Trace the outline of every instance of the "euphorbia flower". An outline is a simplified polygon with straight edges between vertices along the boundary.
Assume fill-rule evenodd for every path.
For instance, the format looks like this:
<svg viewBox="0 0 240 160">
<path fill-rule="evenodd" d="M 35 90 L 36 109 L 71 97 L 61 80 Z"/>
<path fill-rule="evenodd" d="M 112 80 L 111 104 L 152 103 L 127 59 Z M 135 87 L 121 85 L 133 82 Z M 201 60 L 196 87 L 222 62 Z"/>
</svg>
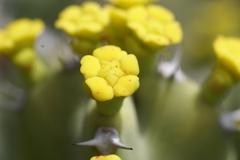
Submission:
<svg viewBox="0 0 240 160">
<path fill-rule="evenodd" d="M 106 101 L 111 99 L 115 96 L 116 97 L 123 97 L 132 95 L 139 87 L 139 79 L 137 76 L 139 73 L 139 69 L 138 62 L 135 55 L 125 53 L 127 52 L 121 50 L 120 48 L 115 46 L 108 45 L 94 50 L 93 55 L 87 55 L 82 58 L 80 63 L 81 63 L 80 71 L 84 76 L 86 78 L 85 82 L 90 89 L 93 97 L 99 101 Z"/>
<path fill-rule="evenodd" d="M 19 48 L 28 47 L 32 47 L 33 44 L 38 35 L 43 31 L 44 27 L 43 21 L 36 19 L 31 20 L 33 19 L 21 18 L 23 19 L 18 19 L 9 23 L 1 29 L 0 30 L 0 52 L 4 54 L 9 54 L 13 52 L 16 52 Z"/>
<path fill-rule="evenodd" d="M 9 23 L 6 27 L 6 31 L 9 37 L 13 40 L 15 47 L 21 46 L 22 47 L 21 45 L 28 45 L 33 43 L 34 41 L 44 29 L 44 24 L 41 20 L 35 19 L 31 20 L 33 19 L 22 18 Z"/>
<path fill-rule="evenodd" d="M 163 7 L 155 5 L 150 5 L 148 6 L 138 6 L 130 8 L 127 15 L 127 25 L 135 34 L 142 42 L 149 46 L 158 47 L 162 47 L 178 43 L 182 40 L 182 31 L 180 25 L 175 19 L 174 15 L 167 9 Z"/>
<path fill-rule="evenodd" d="M 88 2 L 80 6 L 76 5 L 72 5 L 63 10 L 60 14 L 59 18 L 56 22 L 56 27 L 63 30 L 65 32 L 71 36 L 80 37 L 87 37 L 91 36 L 96 35 L 102 32 L 107 24 L 108 24 L 108 16 L 107 11 L 98 4 L 99 3 Z"/>
</svg>

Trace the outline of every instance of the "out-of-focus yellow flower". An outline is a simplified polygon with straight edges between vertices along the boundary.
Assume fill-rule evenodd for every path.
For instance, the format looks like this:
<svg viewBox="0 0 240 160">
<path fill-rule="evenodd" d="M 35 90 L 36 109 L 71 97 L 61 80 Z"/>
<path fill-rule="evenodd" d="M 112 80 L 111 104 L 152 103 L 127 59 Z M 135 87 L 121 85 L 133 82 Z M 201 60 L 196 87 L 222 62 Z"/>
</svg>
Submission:
<svg viewBox="0 0 240 160">
<path fill-rule="evenodd" d="M 215 40 L 214 45 L 214 49 L 219 62 L 235 75 L 236 75 L 236 77 L 240 78 L 240 38 L 232 37 L 228 37 L 220 36 Z"/>
<path fill-rule="evenodd" d="M 122 159 L 118 156 L 113 154 L 112 155 L 100 156 L 95 156 L 90 159 L 91 160 L 120 160 Z"/>
<path fill-rule="evenodd" d="M 163 7 L 154 5 L 149 5 L 151 6 L 138 6 L 130 8 L 127 14 L 127 24 L 128 26 L 142 42 L 149 46 L 154 47 L 162 47 L 178 43 L 182 40 L 182 32 L 180 24 L 176 21 L 174 15 L 167 9 Z"/>
<path fill-rule="evenodd" d="M 30 68 L 34 62 L 36 58 L 36 54 L 32 48 L 25 48 L 16 53 L 13 57 L 13 62 L 18 66 L 22 68 Z"/>
<path fill-rule="evenodd" d="M 9 23 L 5 28 L 8 35 L 11 40 L 13 40 L 14 44 L 14 47 L 16 47 L 19 45 L 24 44 L 28 44 L 26 45 L 32 44 L 39 34 L 43 31 L 44 27 L 44 23 L 40 20 L 36 19 L 30 20 L 32 19 L 22 18 Z"/>
<path fill-rule="evenodd" d="M 133 94 L 137 90 L 139 86 L 139 79 L 137 76 L 139 73 L 139 69 L 138 62 L 135 55 L 125 53 L 127 52 L 121 50 L 120 48 L 115 46 L 108 45 L 94 50 L 93 55 L 87 55 L 82 58 L 80 63 L 81 63 L 80 71 L 84 76 L 87 80 L 85 82 L 90 89 L 93 97 L 99 101 L 106 101 L 111 99 L 115 96 L 118 97 L 129 96 Z"/>
<path fill-rule="evenodd" d="M 122 28 L 126 28 L 126 20 L 127 14 L 126 10 L 114 7 L 115 6 L 107 6 L 106 8 L 108 12 L 110 21 L 110 26 L 111 24 L 110 28 L 111 30 L 111 27 L 115 27 L 113 28 L 119 30 L 117 31 L 122 31 Z M 120 33 L 115 33 L 118 34 Z"/>
<path fill-rule="evenodd" d="M 71 36 L 82 37 L 87 37 L 91 36 L 96 35 L 102 32 L 107 24 L 108 24 L 109 18 L 106 10 L 99 5 L 99 4 L 91 2 L 87 2 L 80 6 L 76 5 L 69 6 L 60 13 L 59 18 L 56 22 L 55 24 L 57 28 L 61 29 L 65 32 Z"/>
<path fill-rule="evenodd" d="M 109 0 L 110 2 L 111 3 L 119 7 L 126 8 L 127 8 L 137 5 L 143 5 L 148 3 L 152 1 L 153 0 Z"/>
<path fill-rule="evenodd" d="M 0 30 L 0 54 L 9 54 L 9 52 L 13 49 L 14 45 L 13 41 L 10 39 L 8 35 L 7 35 L 5 30 Z"/>
</svg>

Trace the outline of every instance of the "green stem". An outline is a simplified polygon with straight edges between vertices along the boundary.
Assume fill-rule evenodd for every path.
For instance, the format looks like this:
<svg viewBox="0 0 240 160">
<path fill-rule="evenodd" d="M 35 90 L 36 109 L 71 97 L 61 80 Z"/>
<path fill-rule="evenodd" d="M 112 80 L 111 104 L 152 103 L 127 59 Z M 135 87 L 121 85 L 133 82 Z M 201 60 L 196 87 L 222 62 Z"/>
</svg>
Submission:
<svg viewBox="0 0 240 160">
<path fill-rule="evenodd" d="M 231 74 L 229 71 L 219 64 L 216 64 L 213 70 L 210 74 L 207 79 L 203 84 L 199 94 L 199 98 L 205 102 L 212 105 L 217 105 L 222 102 L 222 101 L 236 83 L 237 81 Z"/>
<path fill-rule="evenodd" d="M 154 113 L 156 103 L 158 96 L 158 91 L 159 87 L 158 84 L 160 76 L 160 75 L 157 74 L 156 66 L 157 62 L 157 56 L 156 54 L 152 54 L 145 58 L 139 59 L 140 73 L 139 78 L 140 76 L 140 86 L 138 90 L 134 95 L 134 100 L 137 108 L 136 108 L 141 127 L 144 131 L 146 127 L 149 124 L 153 117 L 152 116 L 153 111 Z"/>
<path fill-rule="evenodd" d="M 96 109 L 98 112 L 99 113 L 106 116 L 113 116 L 117 114 L 120 110 L 122 106 L 123 100 L 125 98 L 116 98 L 114 99 L 109 101 L 103 102 L 97 102 L 97 107 Z"/>
</svg>

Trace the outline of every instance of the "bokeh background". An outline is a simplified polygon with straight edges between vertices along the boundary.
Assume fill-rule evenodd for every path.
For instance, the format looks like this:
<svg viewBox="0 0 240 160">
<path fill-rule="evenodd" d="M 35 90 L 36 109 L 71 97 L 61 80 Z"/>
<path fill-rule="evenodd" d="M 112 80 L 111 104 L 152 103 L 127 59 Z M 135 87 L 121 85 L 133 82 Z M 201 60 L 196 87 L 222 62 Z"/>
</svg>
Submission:
<svg viewBox="0 0 240 160">
<path fill-rule="evenodd" d="M 53 80 L 41 88 L 46 89 L 49 94 L 44 97 L 39 98 L 37 106 L 38 111 L 26 118 L 26 116 L 30 111 L 21 107 L 19 103 L 24 101 L 24 92 L 20 84 L 16 84 L 17 74 L 9 68 L 9 64 L 1 64 L 0 60 L 0 95 L 4 92 L 5 94 L 11 91 L 18 96 L 11 95 L 7 100 L 0 96 L 0 160 L 30 160 L 34 159 L 49 160 L 63 160 L 72 157 L 78 159 L 78 148 L 71 145 L 75 140 L 71 135 L 74 125 L 70 123 L 69 117 L 71 116 L 72 111 L 77 109 L 71 106 L 78 103 L 82 97 L 86 96 L 80 90 L 76 89 L 80 86 L 77 75 L 69 73 L 67 78 L 57 74 L 57 83 Z M 161 0 L 156 2 L 172 10 L 182 25 L 184 33 L 184 39 L 181 45 L 182 58 L 181 65 L 185 74 L 200 83 L 205 79 L 211 68 L 215 60 L 213 52 L 212 43 L 213 39 L 220 34 L 238 36 L 240 36 L 240 0 Z M 14 19 L 22 17 L 37 18 L 43 19 L 48 24 L 47 28 L 38 40 L 36 47 L 40 55 L 53 68 L 59 69 L 61 65 L 61 59 L 70 60 L 75 58 L 71 50 L 68 46 L 68 42 L 62 34 L 54 29 L 53 25 L 60 11 L 68 5 L 81 3 L 83 1 L 77 0 L 0 0 L 0 27 Z M 236 108 L 240 107 L 239 94 L 240 96 L 240 87 L 236 87 L 232 93 L 228 98 L 228 103 L 232 108 Z M 67 99 L 63 102 L 65 103 L 52 101 L 55 97 Z M 64 93 L 62 93 L 63 89 L 67 93 L 71 92 L 73 96 L 66 98 Z M 49 103 L 50 108 L 45 107 L 45 102 Z M 68 83 L 71 78 L 75 80 Z M 4 107 L 8 102 L 8 108 Z M 57 87 L 62 85 L 62 89 Z"/>
</svg>

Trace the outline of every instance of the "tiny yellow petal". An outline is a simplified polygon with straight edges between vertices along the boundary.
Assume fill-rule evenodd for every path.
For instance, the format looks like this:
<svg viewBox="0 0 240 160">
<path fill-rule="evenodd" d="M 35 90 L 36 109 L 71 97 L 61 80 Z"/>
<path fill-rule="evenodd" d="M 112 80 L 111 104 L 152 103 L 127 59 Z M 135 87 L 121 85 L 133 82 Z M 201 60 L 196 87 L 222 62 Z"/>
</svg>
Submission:
<svg viewBox="0 0 240 160">
<path fill-rule="evenodd" d="M 97 76 L 97 75 L 101 68 L 101 66 L 98 59 L 93 56 L 89 55 L 87 55 L 82 58 L 80 63 L 81 63 L 80 71 L 84 76 L 85 78 L 94 77 L 92 76 Z"/>
<path fill-rule="evenodd" d="M 90 160 L 121 160 L 121 158 L 116 155 L 111 154 L 113 155 L 100 156 L 96 156 L 91 158 Z"/>
<path fill-rule="evenodd" d="M 131 54 L 127 55 L 126 55 L 122 58 L 120 60 L 121 69 L 127 74 L 138 75 L 139 73 L 139 67 L 137 59 L 135 55 Z"/>
<path fill-rule="evenodd" d="M 115 96 L 129 96 L 131 95 L 138 89 L 139 85 L 139 78 L 137 76 L 131 75 L 126 75 L 128 76 L 124 76 L 120 78 L 114 87 L 114 92 Z"/>
<path fill-rule="evenodd" d="M 99 60 L 106 61 L 118 60 L 123 56 L 128 54 L 124 51 L 123 51 L 118 47 L 111 45 L 106 45 L 108 46 L 101 47 L 95 50 L 94 49 L 93 55 L 99 59 Z"/>
<path fill-rule="evenodd" d="M 13 62 L 17 65 L 21 67 L 25 67 L 25 68 L 29 67 L 34 63 L 36 56 L 32 48 L 26 48 L 24 49 L 23 49 L 14 55 L 13 60 Z"/>
<path fill-rule="evenodd" d="M 90 88 L 92 95 L 95 99 L 95 100 L 100 101 L 106 101 L 112 99 L 114 96 L 113 90 L 111 86 L 109 86 L 106 80 L 102 78 L 98 77 L 91 77 L 93 78 L 89 78 L 85 81 L 89 88 Z"/>
</svg>

